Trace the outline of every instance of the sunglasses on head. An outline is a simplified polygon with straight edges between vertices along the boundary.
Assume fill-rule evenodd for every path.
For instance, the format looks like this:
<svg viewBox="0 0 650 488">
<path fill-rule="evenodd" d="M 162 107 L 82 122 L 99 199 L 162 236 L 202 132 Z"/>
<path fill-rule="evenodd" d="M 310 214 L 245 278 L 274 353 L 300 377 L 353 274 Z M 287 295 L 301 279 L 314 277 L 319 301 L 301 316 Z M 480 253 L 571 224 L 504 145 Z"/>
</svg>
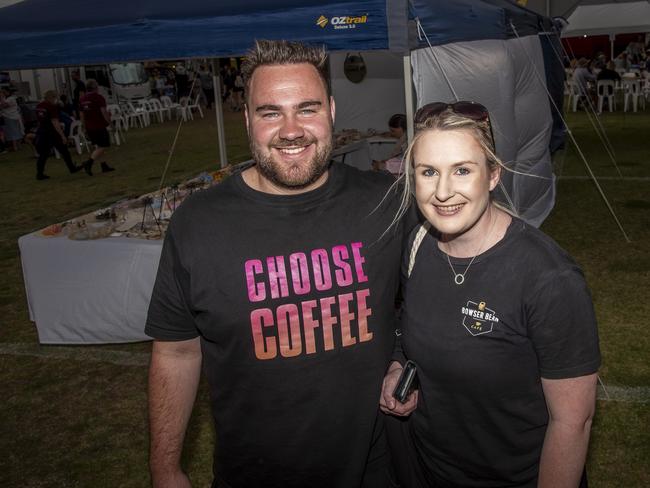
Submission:
<svg viewBox="0 0 650 488">
<path fill-rule="evenodd" d="M 427 104 L 418 109 L 415 115 L 414 120 L 415 124 L 419 124 L 423 123 L 429 118 L 439 114 L 448 109 L 457 114 L 468 118 L 475 121 L 487 121 L 493 146 L 495 145 L 495 142 L 490 121 L 489 112 L 486 107 L 479 103 L 470 101 L 459 101 L 454 103 L 436 102 Z"/>
</svg>

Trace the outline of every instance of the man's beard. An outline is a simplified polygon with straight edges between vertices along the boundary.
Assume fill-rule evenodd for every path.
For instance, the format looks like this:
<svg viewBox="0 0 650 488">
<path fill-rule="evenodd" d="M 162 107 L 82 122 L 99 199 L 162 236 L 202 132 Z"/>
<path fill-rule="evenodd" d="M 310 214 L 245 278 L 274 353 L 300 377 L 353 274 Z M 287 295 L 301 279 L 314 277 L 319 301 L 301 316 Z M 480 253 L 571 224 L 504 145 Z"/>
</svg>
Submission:
<svg viewBox="0 0 650 488">
<path fill-rule="evenodd" d="M 275 161 L 270 151 L 267 155 L 250 139 L 250 149 L 261 175 L 278 187 L 293 190 L 298 190 L 308 187 L 320 178 L 327 170 L 333 145 L 331 135 L 326 141 L 322 141 L 322 146 L 318 148 L 318 141 L 314 138 L 301 137 L 290 141 L 279 140 L 271 142 L 270 147 L 277 149 L 284 147 L 302 147 L 312 144 L 316 144 L 316 152 L 313 158 L 308 161 L 291 165 Z"/>
</svg>

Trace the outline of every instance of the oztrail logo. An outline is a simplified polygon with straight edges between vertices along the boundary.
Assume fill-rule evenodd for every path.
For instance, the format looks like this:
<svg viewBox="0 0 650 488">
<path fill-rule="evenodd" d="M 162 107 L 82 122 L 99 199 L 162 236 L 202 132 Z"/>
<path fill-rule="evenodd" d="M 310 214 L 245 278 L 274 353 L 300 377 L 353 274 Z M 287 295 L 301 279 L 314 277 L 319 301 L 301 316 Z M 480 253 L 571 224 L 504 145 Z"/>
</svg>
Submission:
<svg viewBox="0 0 650 488">
<path fill-rule="evenodd" d="M 317 19 L 316 24 L 322 28 L 324 28 L 330 23 L 334 29 L 353 29 L 357 27 L 357 25 L 367 23 L 367 14 L 360 16 L 334 16 L 328 19 L 328 18 L 322 15 Z"/>
</svg>

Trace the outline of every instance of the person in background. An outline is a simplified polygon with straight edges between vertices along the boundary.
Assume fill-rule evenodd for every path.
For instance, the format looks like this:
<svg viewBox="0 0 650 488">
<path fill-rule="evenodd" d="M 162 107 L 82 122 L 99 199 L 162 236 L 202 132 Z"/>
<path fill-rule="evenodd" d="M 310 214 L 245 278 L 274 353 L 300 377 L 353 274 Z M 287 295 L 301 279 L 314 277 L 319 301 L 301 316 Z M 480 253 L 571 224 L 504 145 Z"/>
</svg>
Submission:
<svg viewBox="0 0 650 488">
<path fill-rule="evenodd" d="M 572 81 L 578 88 L 581 94 L 581 101 L 586 108 L 590 102 L 594 104 L 596 100 L 595 84 L 596 80 L 596 76 L 589 70 L 589 61 L 585 58 L 580 58 L 578 61 L 577 66 L 573 74 Z"/>
<path fill-rule="evenodd" d="M 166 78 L 166 84 L 164 88 L 164 95 L 167 96 L 172 100 L 176 98 L 176 91 L 174 82 L 168 78 Z"/>
<path fill-rule="evenodd" d="M 601 70 L 606 66 L 607 62 L 607 58 L 605 54 L 601 51 L 599 51 L 592 63 L 592 68 L 597 70 Z"/>
<path fill-rule="evenodd" d="M 226 67 L 226 73 L 223 81 L 225 89 L 224 92 L 228 94 L 226 99 L 231 110 L 235 110 L 235 83 L 237 75 L 237 70 L 232 66 L 230 65 Z"/>
<path fill-rule="evenodd" d="M 547 235 L 516 217 L 491 199 L 503 167 L 496 155 L 488 110 L 478 103 L 463 101 L 452 103 L 431 103 L 419 109 L 415 117 L 416 134 L 406 154 L 400 217 L 414 200 L 426 221 L 412 232 L 403 259 L 403 305 L 400 342 L 384 382 L 380 403 L 383 411 L 397 416 L 390 419 L 389 437 L 402 487 L 506 487 L 529 488 L 586 487 L 585 463 L 596 397 L 597 371 L 601 362 L 593 303 L 582 272 L 574 260 Z M 404 405 L 391 397 L 406 358 L 416 363 L 419 388 Z"/>
<path fill-rule="evenodd" d="M 75 173 L 82 169 L 82 166 L 76 166 L 73 162 L 67 146 L 68 139 L 64 132 L 63 126 L 59 120 L 60 112 L 57 93 L 52 90 L 47 90 L 44 95 L 44 99 L 40 102 L 36 108 L 38 123 L 34 144 L 38 156 L 36 164 L 37 173 L 36 180 L 45 180 L 51 178 L 44 173 L 45 164 L 53 149 L 57 150 L 63 159 L 68 169 L 71 174 Z"/>
<path fill-rule="evenodd" d="M 67 95 L 61 94 L 59 98 L 60 111 L 59 115 L 60 119 L 64 126 L 64 132 L 67 137 L 70 137 L 71 124 L 75 121 L 74 110 L 73 104 L 68 102 Z"/>
<path fill-rule="evenodd" d="M 615 70 L 618 71 L 626 71 L 629 69 L 630 65 L 627 52 L 623 51 L 625 52 L 620 53 L 614 60 L 615 66 Z"/>
<path fill-rule="evenodd" d="M 609 61 L 606 65 L 597 75 L 597 81 L 612 81 L 616 83 L 620 82 L 621 78 L 618 72 L 615 71 L 615 66 L 613 61 Z M 613 87 L 602 87 L 603 90 L 607 89 L 612 93 L 605 93 L 605 95 L 611 95 L 615 93 Z M 609 104 L 609 98 L 605 97 L 603 102 Z"/>
<path fill-rule="evenodd" d="M 59 102 L 60 104 L 61 110 L 65 112 L 72 117 L 74 117 L 74 107 L 73 103 L 70 102 L 66 94 L 61 94 L 59 98 Z"/>
<path fill-rule="evenodd" d="M 621 79 L 620 75 L 615 70 L 615 65 L 613 61 L 609 61 L 603 69 L 598 73 L 597 77 L 597 81 L 606 80 L 614 81 L 615 82 L 619 82 Z"/>
<path fill-rule="evenodd" d="M 213 487 L 316 488 L 387 488 L 392 486 L 383 425 L 376 402 L 394 343 L 395 321 L 394 299 L 397 291 L 402 238 L 401 228 L 381 235 L 393 218 L 398 202 L 382 198 L 394 180 L 386 174 L 362 171 L 331 160 L 335 109 L 327 74 L 328 58 L 324 49 L 286 41 L 258 41 L 241 67 L 246 89 L 245 119 L 253 160 L 217 186 L 189 197 L 174 214 L 166 235 L 144 332 L 154 338 L 149 374 L 150 464 L 154 488 L 191 486 L 180 465 L 183 441 L 203 368 L 208 380 L 216 429 Z"/>
<path fill-rule="evenodd" d="M 184 96 L 187 96 L 188 92 L 188 76 L 187 71 L 185 67 L 181 62 L 176 67 L 176 76 L 175 76 L 177 92 L 177 100 Z"/>
<path fill-rule="evenodd" d="M 25 130 L 25 135 L 23 141 L 29 145 L 32 149 L 34 158 L 38 158 L 38 154 L 35 147 L 35 142 L 38 125 L 38 117 L 37 112 L 34 106 L 27 103 L 26 102 L 23 97 L 17 97 L 17 102 L 21 112 L 22 120 Z"/>
<path fill-rule="evenodd" d="M 638 64 L 641 60 L 645 53 L 644 35 L 638 35 L 636 40 L 629 43 L 625 50 L 627 54 L 631 64 Z"/>
<path fill-rule="evenodd" d="M 388 121 L 388 125 L 391 137 L 398 139 L 388 158 L 384 160 L 373 160 L 372 167 L 376 170 L 385 170 L 394 175 L 400 175 L 402 164 L 402 157 L 406 148 L 406 132 L 407 128 L 406 123 L 406 116 L 403 114 L 393 114 Z"/>
<path fill-rule="evenodd" d="M 3 127 L 5 143 L 11 151 L 17 151 L 20 143 L 24 136 L 24 128 L 20 111 L 16 97 L 10 89 L 3 87 L 0 91 L 0 115 L 4 120 L 4 127 Z"/>
<path fill-rule="evenodd" d="M 232 84 L 230 80 L 230 73 L 229 66 L 221 66 L 219 71 L 220 73 L 220 78 L 222 94 L 222 104 L 224 104 L 229 98 L 231 94 L 230 91 L 230 87 Z"/>
<path fill-rule="evenodd" d="M 87 135 L 92 144 L 96 146 L 91 154 L 90 158 L 83 163 L 83 167 L 89 176 L 93 175 L 92 168 L 94 161 L 104 155 L 106 151 L 110 146 L 110 137 L 107 128 L 110 124 L 110 115 L 106 108 L 107 105 L 104 97 L 98 93 L 98 84 L 96 80 L 89 78 L 86 82 L 86 88 L 87 92 L 80 100 L 80 107 L 81 121 L 84 126 Z M 105 162 L 101 162 L 101 167 L 102 173 L 114 171 L 114 168 L 110 166 Z"/>
<path fill-rule="evenodd" d="M 235 72 L 234 86 L 232 88 L 232 106 L 234 111 L 242 111 L 244 93 L 245 87 L 243 79 L 241 75 L 237 69 Z"/>
<path fill-rule="evenodd" d="M 201 65 L 198 74 L 199 79 L 200 87 L 205 97 L 207 109 L 211 109 L 212 105 L 215 101 L 214 96 L 214 91 L 212 75 L 210 71 L 203 65 Z"/>
<path fill-rule="evenodd" d="M 158 71 L 156 71 L 155 74 L 155 86 L 156 94 L 158 98 L 165 95 L 165 88 L 167 84 L 167 78 Z"/>
<path fill-rule="evenodd" d="M 85 94 L 86 90 L 85 83 L 81 80 L 79 71 L 74 70 L 76 71 L 72 71 L 71 76 L 73 84 L 73 97 L 72 102 L 74 109 L 73 115 L 78 119 L 80 118 L 79 111 L 79 101 L 81 97 Z"/>
</svg>

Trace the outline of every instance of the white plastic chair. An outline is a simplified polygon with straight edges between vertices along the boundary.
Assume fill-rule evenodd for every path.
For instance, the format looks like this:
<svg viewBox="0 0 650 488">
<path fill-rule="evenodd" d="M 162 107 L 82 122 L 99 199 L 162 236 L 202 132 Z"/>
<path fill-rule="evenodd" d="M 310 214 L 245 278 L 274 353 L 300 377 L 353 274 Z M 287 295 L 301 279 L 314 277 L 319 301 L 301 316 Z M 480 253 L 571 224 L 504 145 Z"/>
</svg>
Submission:
<svg viewBox="0 0 650 488">
<path fill-rule="evenodd" d="M 112 144 L 119 145 L 117 146 L 121 145 L 122 140 L 123 140 L 122 136 L 121 131 L 114 126 L 108 126 L 107 129 Z"/>
<path fill-rule="evenodd" d="M 148 100 L 144 100 L 140 101 L 140 105 L 145 112 L 146 112 L 148 117 L 150 121 L 157 118 L 159 122 L 164 122 L 161 113 L 155 107 L 153 101 L 155 99 L 150 99 Z"/>
<path fill-rule="evenodd" d="M 126 123 L 125 129 L 128 131 L 130 127 L 135 127 L 138 125 L 143 126 L 142 120 L 139 115 L 134 112 L 129 106 L 128 104 L 121 104 L 120 107 L 120 111 Z"/>
<path fill-rule="evenodd" d="M 76 151 L 79 155 L 83 154 L 84 150 L 89 153 L 91 152 L 89 143 L 85 136 L 84 132 L 82 130 L 81 122 L 77 120 L 72 122 L 70 129 L 70 136 L 74 142 Z"/>
<path fill-rule="evenodd" d="M 642 70 L 640 74 L 640 78 L 641 96 L 646 101 L 650 100 L 650 72 L 646 70 Z"/>
<path fill-rule="evenodd" d="M 169 96 L 160 96 L 160 102 L 162 106 L 162 110 L 167 113 L 169 119 L 171 120 L 172 116 L 172 112 L 178 119 L 179 113 L 178 108 L 181 106 L 177 103 L 174 103 Z"/>
<path fill-rule="evenodd" d="M 106 106 L 111 118 L 111 123 L 117 130 L 121 130 L 128 131 L 128 125 L 126 120 L 122 113 L 120 106 L 116 104 L 110 104 Z"/>
<path fill-rule="evenodd" d="M 615 110 L 615 82 L 612 80 L 599 80 L 597 83 L 598 105 L 597 109 L 599 114 L 602 112 L 604 99 L 607 98 L 608 102 L 608 108 L 611 113 Z"/>
<path fill-rule="evenodd" d="M 624 92 L 624 112 L 628 111 L 628 104 L 631 99 L 633 111 L 637 113 L 638 105 L 642 104 L 645 109 L 645 98 L 641 94 L 641 84 L 639 80 L 623 79 L 622 84 Z"/>
<path fill-rule="evenodd" d="M 187 97 L 182 97 L 179 101 L 178 114 L 179 112 L 181 117 L 184 122 L 186 122 L 192 118 L 191 109 L 190 111 L 189 104 L 189 98 Z"/>
<path fill-rule="evenodd" d="M 148 104 L 150 112 L 151 113 L 155 114 L 158 118 L 160 122 L 164 122 L 165 118 L 165 112 L 166 110 L 161 103 L 159 99 L 155 98 L 151 98 L 153 99 L 148 100 Z M 171 120 L 171 115 L 169 117 Z"/>
<path fill-rule="evenodd" d="M 126 112 L 130 122 L 132 128 L 138 125 L 141 127 L 145 127 L 149 125 L 149 117 L 147 112 L 141 106 L 136 107 L 131 101 L 126 104 Z"/>
<path fill-rule="evenodd" d="M 201 107 L 199 103 L 200 95 L 198 93 L 193 104 L 191 103 L 188 104 L 189 116 L 192 120 L 193 118 L 193 113 L 192 113 L 195 109 L 198 110 L 198 111 L 201 116 L 201 118 L 205 118 Z"/>
<path fill-rule="evenodd" d="M 151 119 L 148 111 L 146 107 L 142 101 L 138 101 L 134 103 L 132 102 L 128 102 L 128 105 L 133 113 L 137 114 L 143 127 L 149 126 L 151 123 Z"/>
<path fill-rule="evenodd" d="M 568 82 L 569 91 L 569 95 L 568 104 L 571 108 L 573 112 L 577 112 L 578 103 L 580 99 L 583 94 L 578 84 L 572 81 Z"/>
</svg>

